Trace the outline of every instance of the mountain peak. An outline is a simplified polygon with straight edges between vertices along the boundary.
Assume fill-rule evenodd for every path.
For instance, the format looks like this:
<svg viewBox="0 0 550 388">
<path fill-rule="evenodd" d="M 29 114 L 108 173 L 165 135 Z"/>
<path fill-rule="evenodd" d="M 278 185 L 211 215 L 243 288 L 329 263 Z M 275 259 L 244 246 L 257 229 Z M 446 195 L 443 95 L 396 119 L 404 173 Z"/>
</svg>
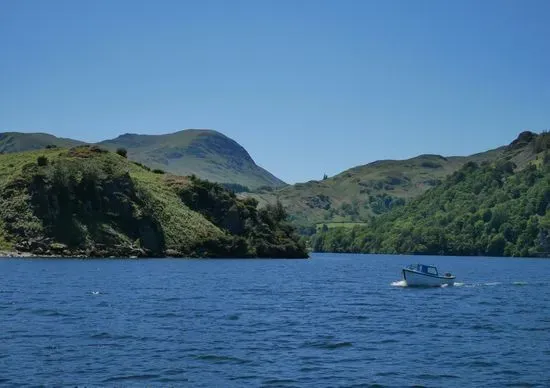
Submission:
<svg viewBox="0 0 550 388">
<path fill-rule="evenodd" d="M 109 149 L 126 148 L 130 159 L 144 164 L 154 169 L 159 169 L 179 175 L 195 175 L 201 178 L 221 183 L 235 184 L 252 189 L 262 186 L 277 187 L 285 185 L 285 183 L 257 165 L 246 150 L 239 143 L 220 132 L 212 129 L 193 129 L 182 130 L 167 134 L 154 134 L 150 135 L 126 132 L 113 139 L 103 141 L 98 144 Z M 50 134 L 6 132 L 0 134 L 0 153 L 6 153 L 26 151 L 46 148 L 52 145 L 62 148 L 69 148 L 83 143 L 76 140 L 59 138 Z"/>
</svg>

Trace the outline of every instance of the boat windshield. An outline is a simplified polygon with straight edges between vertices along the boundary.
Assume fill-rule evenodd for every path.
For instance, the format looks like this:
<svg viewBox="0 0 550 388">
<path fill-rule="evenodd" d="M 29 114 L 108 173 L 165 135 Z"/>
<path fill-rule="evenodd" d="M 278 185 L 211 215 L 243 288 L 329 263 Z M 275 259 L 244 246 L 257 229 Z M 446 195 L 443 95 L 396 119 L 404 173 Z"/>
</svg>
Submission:
<svg viewBox="0 0 550 388">
<path fill-rule="evenodd" d="M 433 266 L 420 264 L 412 264 L 414 265 L 409 265 L 408 268 L 415 271 L 433 275 L 438 275 L 437 267 Z"/>
</svg>

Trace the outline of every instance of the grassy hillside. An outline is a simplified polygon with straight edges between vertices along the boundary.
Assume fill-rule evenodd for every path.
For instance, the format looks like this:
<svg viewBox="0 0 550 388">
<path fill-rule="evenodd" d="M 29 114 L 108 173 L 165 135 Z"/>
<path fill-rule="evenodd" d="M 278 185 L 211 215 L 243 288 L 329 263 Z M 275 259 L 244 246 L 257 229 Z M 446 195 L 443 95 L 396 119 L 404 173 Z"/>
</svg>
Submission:
<svg viewBox="0 0 550 388">
<path fill-rule="evenodd" d="M 256 198 L 261 204 L 272 203 L 278 200 L 287 208 L 294 223 L 301 227 L 309 227 L 326 223 L 361 223 L 374 216 L 386 213 L 392 209 L 402 205 L 440 183 L 444 178 L 458 169 L 466 162 L 473 161 L 491 160 L 501 155 L 505 150 L 499 149 L 468 157 L 445 157 L 437 155 L 423 155 L 407 160 L 383 160 L 350 169 L 324 180 L 296 184 L 277 190 L 265 190 L 251 194 L 243 194 L 243 196 Z"/>
<path fill-rule="evenodd" d="M 177 175 L 195 175 L 203 179 L 231 185 L 236 188 L 245 189 L 254 189 L 261 186 L 276 187 L 284 187 L 285 183 L 262 168 L 256 165 L 246 150 L 233 140 L 216 131 L 208 130 L 185 130 L 174 133 L 163 135 L 147 135 L 127 134 L 99 143 L 102 147 L 115 151 L 118 147 L 127 149 L 129 158 L 144 164 L 154 169 L 161 169 Z M 51 145 L 63 148 L 75 146 L 83 143 L 76 140 L 58 138 L 52 135 L 41 133 L 27 133 L 7 132 L 0 134 L 0 153 L 7 153 L 43 149 Z"/>
<path fill-rule="evenodd" d="M 0 134 L 0 153 L 6 153 L 19 152 L 33 150 L 43 149 L 49 146 L 56 146 L 61 148 L 72 147 L 83 143 L 76 140 L 61 138 L 45 133 L 29 133 L 5 132 Z"/>
<path fill-rule="evenodd" d="M 524 132 L 511 145 L 465 157 L 445 157 L 437 155 L 423 155 L 407 160 L 383 160 L 349 169 L 333 177 L 318 181 L 313 181 L 287 186 L 278 190 L 264 190 L 252 194 L 246 193 L 241 196 L 255 198 L 260 204 L 273 203 L 278 200 L 287 208 L 292 220 L 305 233 L 313 233 L 317 227 L 327 224 L 335 225 L 340 224 L 348 226 L 352 223 L 361 223 L 367 221 L 372 217 L 381 215 L 401 206 L 439 184 L 447 177 L 468 162 L 492 161 L 502 158 L 512 161 L 521 169 L 534 159 L 536 154 L 531 146 L 536 135 L 530 132 Z"/>
<path fill-rule="evenodd" d="M 535 136 L 523 134 L 509 146 L 498 160 L 479 164 L 471 161 L 447 178 L 439 185 L 402 207 L 371 221 L 367 226 L 352 228 L 324 228 L 312 238 L 313 250 L 323 251 L 460 255 L 525 256 L 550 256 L 550 134 Z M 521 161 L 526 164 L 520 167 L 513 160 Z"/>
<path fill-rule="evenodd" d="M 53 149 L 0 155 L 0 249 L 45 254 L 100 256 L 175 256 L 306 257 L 305 249 L 299 244 L 292 228 L 286 221 L 284 210 L 276 206 L 258 210 L 254 200 L 240 200 L 219 185 L 198 179 L 177 177 L 153 172 L 116 154 L 94 146 L 80 146 L 72 149 Z"/>
<path fill-rule="evenodd" d="M 163 169 L 178 175 L 193 175 L 216 182 L 239 184 L 251 188 L 263 186 L 279 187 L 286 184 L 255 164 L 246 150 L 235 141 L 218 132 L 210 130 L 195 130 L 191 129 L 165 135 L 147 135 L 127 134 L 100 143 L 101 145 L 114 150 L 119 147 L 127 148 L 129 159 L 135 160 L 153 168 Z"/>
</svg>

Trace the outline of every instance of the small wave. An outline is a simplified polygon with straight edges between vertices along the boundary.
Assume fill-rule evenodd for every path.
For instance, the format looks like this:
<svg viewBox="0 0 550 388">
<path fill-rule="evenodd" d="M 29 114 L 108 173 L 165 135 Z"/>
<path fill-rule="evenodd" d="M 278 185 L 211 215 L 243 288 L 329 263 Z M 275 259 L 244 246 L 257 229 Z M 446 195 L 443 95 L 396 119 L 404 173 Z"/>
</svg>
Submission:
<svg viewBox="0 0 550 388">
<path fill-rule="evenodd" d="M 232 381 L 245 380 L 253 380 L 258 379 L 258 376 L 254 375 L 243 375 L 241 376 L 237 376 L 231 377 L 228 379 Z"/>
<path fill-rule="evenodd" d="M 349 347 L 351 347 L 354 345 L 350 342 L 316 342 L 312 343 L 306 343 L 305 347 L 311 347 L 323 349 L 332 350 Z"/>
<path fill-rule="evenodd" d="M 165 312 L 163 313 L 154 313 L 148 314 L 148 316 L 156 318 L 178 318 L 182 315 L 174 312 Z"/>
<path fill-rule="evenodd" d="M 483 285 L 488 286 L 495 286 L 503 284 L 500 282 L 486 282 L 488 283 L 484 283 Z"/>
<path fill-rule="evenodd" d="M 306 366 L 308 367 L 303 367 L 298 371 L 303 372 L 318 372 L 323 370 L 325 368 L 318 366 Z"/>
<path fill-rule="evenodd" d="M 66 317 L 69 315 L 60 312 L 56 310 L 48 309 L 39 309 L 31 311 L 34 313 L 34 314 L 51 317 Z"/>
<path fill-rule="evenodd" d="M 398 287 L 407 287 L 407 284 L 405 280 L 401 280 L 399 281 L 395 281 L 391 283 L 391 286 Z"/>
<path fill-rule="evenodd" d="M 505 370 L 501 371 L 495 371 L 494 373 L 498 374 L 499 375 L 516 376 L 521 376 L 521 373 L 516 371 L 510 370 Z"/>
<path fill-rule="evenodd" d="M 381 377 L 386 377 L 397 376 L 400 374 L 397 372 L 390 371 L 388 372 L 382 372 L 376 373 L 376 375 L 374 376 Z"/>
<path fill-rule="evenodd" d="M 200 360 L 213 362 L 218 363 L 227 362 L 231 362 L 241 364 L 249 363 L 251 361 L 241 359 L 239 358 L 228 356 L 215 355 L 209 354 L 205 354 L 207 355 L 200 355 L 193 357 L 197 360 Z"/>
<path fill-rule="evenodd" d="M 380 341 L 374 342 L 377 344 L 388 344 L 400 342 L 394 339 L 385 339 Z"/>
<path fill-rule="evenodd" d="M 415 376 L 417 379 L 426 380 L 433 380 L 452 379 L 460 379 L 460 377 L 455 375 L 449 375 L 445 374 L 441 375 L 427 373 L 423 373 Z"/>
<path fill-rule="evenodd" d="M 174 302 L 179 301 L 182 299 L 179 297 L 168 297 L 161 300 L 164 302 Z"/>
<path fill-rule="evenodd" d="M 145 374 L 143 375 L 135 375 L 119 376 L 113 377 L 103 380 L 104 383 L 116 382 L 132 380 L 144 380 L 155 379 L 161 377 L 158 375 Z"/>
<path fill-rule="evenodd" d="M 550 330 L 550 328 L 548 327 L 535 327 L 533 328 L 524 328 L 520 329 L 523 331 L 534 332 L 540 332 L 538 331 L 546 332 Z"/>
<path fill-rule="evenodd" d="M 101 333 L 97 333 L 90 336 L 91 339 L 109 339 L 113 337 L 108 333 L 106 332 L 99 332 Z"/>
<path fill-rule="evenodd" d="M 494 367 L 500 365 L 496 362 L 494 362 L 477 360 L 466 364 L 470 367 Z"/>
<path fill-rule="evenodd" d="M 272 380 L 267 380 L 262 382 L 263 385 L 275 385 L 284 384 L 282 385 L 289 384 L 296 384 L 297 382 L 296 380 L 288 379 L 270 379 Z"/>
<path fill-rule="evenodd" d="M 94 295 L 98 295 L 101 293 L 98 291 L 92 291 L 91 294 Z"/>
<path fill-rule="evenodd" d="M 461 282 L 454 282 L 453 286 L 456 287 L 461 287 L 465 285 L 465 283 Z"/>
<path fill-rule="evenodd" d="M 230 320 L 238 320 L 240 318 L 240 314 L 231 314 L 227 316 L 227 319 Z"/>
<path fill-rule="evenodd" d="M 511 285 L 516 285 L 520 286 L 527 285 L 530 283 L 523 281 L 516 281 L 511 283 L 513 284 Z"/>
</svg>

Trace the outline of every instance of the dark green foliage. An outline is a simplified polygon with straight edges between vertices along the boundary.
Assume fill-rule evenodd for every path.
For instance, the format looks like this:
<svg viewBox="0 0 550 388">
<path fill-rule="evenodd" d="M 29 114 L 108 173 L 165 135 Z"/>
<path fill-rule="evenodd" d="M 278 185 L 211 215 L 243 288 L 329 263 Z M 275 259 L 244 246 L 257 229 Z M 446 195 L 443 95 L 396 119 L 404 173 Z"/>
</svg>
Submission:
<svg viewBox="0 0 550 388">
<path fill-rule="evenodd" d="M 268 186 L 260 186 L 254 191 L 263 192 L 261 191 L 268 192 L 272 192 L 274 191 L 274 187 Z"/>
<path fill-rule="evenodd" d="M 395 197 L 389 195 L 385 193 L 381 194 L 378 194 L 375 196 L 370 197 L 369 202 L 372 210 L 374 214 L 381 214 L 386 213 L 391 210 L 397 207 L 405 205 L 405 201 L 403 198 Z"/>
<path fill-rule="evenodd" d="M 439 168 L 443 168 L 442 167 L 441 163 L 439 163 L 431 161 L 426 161 L 421 163 L 421 167 L 433 169 Z"/>
<path fill-rule="evenodd" d="M 96 153 L 105 153 L 110 152 L 104 148 L 101 147 L 96 145 L 92 145 L 90 146 L 82 146 L 78 148 L 88 148 L 91 152 Z"/>
<path fill-rule="evenodd" d="M 37 165 L 40 166 L 47 166 L 48 164 L 48 158 L 45 156 L 42 155 L 37 158 Z"/>
<path fill-rule="evenodd" d="M 370 221 L 367 227 L 323 229 L 312 238 L 312 248 L 317 251 L 465 255 L 520 256 L 550 256 L 550 212 L 550 167 L 542 165 L 538 168 L 534 165 L 517 172 L 512 162 L 499 161 L 493 165 L 469 163 L 453 174 L 440 185 L 408 204 Z"/>
<path fill-rule="evenodd" d="M 199 212 L 212 222 L 233 235 L 235 240 L 231 244 L 229 240 L 223 244 L 237 247 L 243 257 L 253 256 L 270 257 L 307 257 L 305 246 L 300 242 L 298 237 L 295 233 L 294 227 L 289 223 L 287 214 L 280 202 L 257 210 L 257 201 L 251 198 L 243 200 L 236 199 L 235 193 L 226 190 L 219 184 L 203 180 L 193 177 L 188 185 L 184 185 L 177 188 L 178 194 L 184 203 L 192 209 Z"/>
<path fill-rule="evenodd" d="M 131 241 L 137 240 L 144 254 L 158 256 L 165 250 L 164 239 L 160 225 L 152 215 L 142 210 L 138 216 L 137 208 L 146 209 L 145 203 L 138 193 L 128 173 L 114 170 L 107 164 L 80 163 L 76 164 L 69 161 L 59 161 L 47 170 L 39 172 L 27 171 L 31 179 L 28 186 L 31 207 L 35 216 L 42 221 L 45 235 L 54 240 L 74 249 L 88 251 L 93 255 L 93 250 L 102 245 L 107 245 L 115 242 L 117 233 L 123 234 Z M 116 229 L 116 233 L 110 231 Z"/>
<path fill-rule="evenodd" d="M 122 147 L 120 147 L 116 149 L 116 153 L 121 156 L 125 158 L 127 158 L 127 149 Z"/>
<path fill-rule="evenodd" d="M 153 169 L 152 172 L 156 174 L 165 174 L 165 171 L 161 169 Z"/>
<path fill-rule="evenodd" d="M 141 163 L 137 162 L 131 162 L 134 164 L 138 166 L 147 171 L 151 171 L 151 169 L 147 166 Z"/>
<path fill-rule="evenodd" d="M 250 189 L 246 186 L 240 184 L 234 183 L 221 183 L 221 186 L 230 191 L 236 193 L 250 192 Z"/>
<path fill-rule="evenodd" d="M 49 144 L 44 148 L 49 149 L 53 149 L 58 148 L 58 146 L 54 144 Z"/>
<path fill-rule="evenodd" d="M 534 142 L 534 149 L 537 153 L 550 149 L 550 132 L 546 131 L 544 131 L 538 136 L 536 138 Z"/>
</svg>

